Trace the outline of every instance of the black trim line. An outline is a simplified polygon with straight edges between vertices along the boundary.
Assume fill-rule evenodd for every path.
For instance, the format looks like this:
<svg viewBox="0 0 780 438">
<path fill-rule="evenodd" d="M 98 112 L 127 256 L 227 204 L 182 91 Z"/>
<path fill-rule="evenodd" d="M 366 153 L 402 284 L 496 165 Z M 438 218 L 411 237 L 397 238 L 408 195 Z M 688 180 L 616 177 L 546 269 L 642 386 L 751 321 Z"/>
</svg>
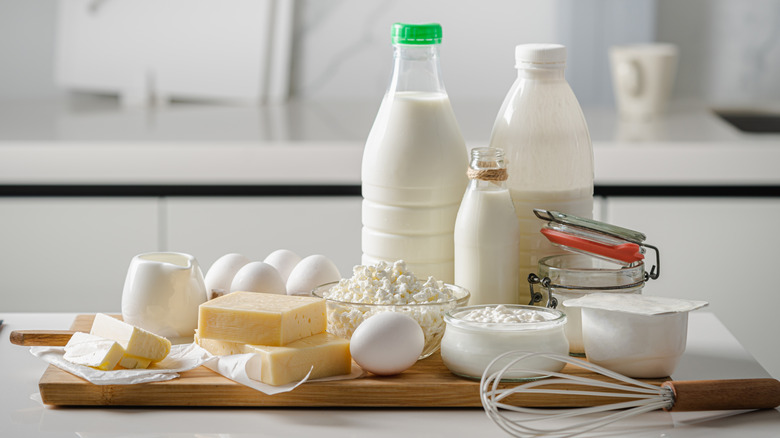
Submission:
<svg viewBox="0 0 780 438">
<path fill-rule="evenodd" d="M 663 186 L 601 186 L 597 185 L 594 189 L 594 194 L 598 196 L 613 197 L 763 197 L 780 197 L 780 185 L 737 185 L 729 186 L 723 185 L 701 186 L 697 185 Z"/>
<path fill-rule="evenodd" d="M 338 197 L 361 196 L 361 189 L 359 185 L 18 185 L 0 184 L 0 197 L 162 197 L 169 196 L 192 197 L 216 197 L 220 196 L 253 197 Z M 780 197 L 780 185 L 712 186 L 662 186 L 648 185 L 637 186 L 597 185 L 594 189 L 595 196 L 617 197 Z"/>
<path fill-rule="evenodd" d="M 361 189 L 359 185 L 0 185 L 0 197 L 109 197 L 149 197 L 180 196 L 185 197 L 248 196 L 286 197 L 298 197 L 311 196 L 315 197 L 338 196 L 361 196 Z"/>
</svg>

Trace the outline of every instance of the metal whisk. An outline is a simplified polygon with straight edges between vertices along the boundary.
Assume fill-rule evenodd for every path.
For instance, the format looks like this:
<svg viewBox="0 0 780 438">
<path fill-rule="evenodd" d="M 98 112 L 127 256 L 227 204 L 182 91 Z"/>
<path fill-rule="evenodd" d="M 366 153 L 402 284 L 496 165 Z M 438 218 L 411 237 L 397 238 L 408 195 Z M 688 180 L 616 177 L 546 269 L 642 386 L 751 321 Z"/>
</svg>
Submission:
<svg viewBox="0 0 780 438">
<path fill-rule="evenodd" d="M 773 379 L 743 379 L 723 380 L 667 381 L 658 386 L 632 379 L 583 360 L 557 354 L 520 351 L 512 351 L 499 356 L 490 363 L 483 374 L 480 387 L 482 404 L 488 416 L 503 430 L 516 437 L 540 436 L 568 437 L 588 432 L 626 418 L 659 409 L 670 411 L 693 411 L 773 408 L 780 405 L 780 381 Z M 558 395 L 568 397 L 582 397 L 590 403 L 597 404 L 596 397 L 608 397 L 616 402 L 580 408 L 557 409 L 524 407 L 510 404 L 506 398 L 515 395 L 526 397 Z M 606 381 L 583 376 L 523 367 L 523 362 L 532 359 L 536 361 L 540 359 L 573 365 L 611 379 Z M 539 379 L 504 388 L 499 387 L 502 377 L 510 369 L 514 372 L 521 371 L 530 375 L 539 375 Z M 512 419 L 511 413 L 533 414 L 533 418 Z M 587 417 L 576 423 L 567 422 L 561 426 L 560 419 Z"/>
</svg>

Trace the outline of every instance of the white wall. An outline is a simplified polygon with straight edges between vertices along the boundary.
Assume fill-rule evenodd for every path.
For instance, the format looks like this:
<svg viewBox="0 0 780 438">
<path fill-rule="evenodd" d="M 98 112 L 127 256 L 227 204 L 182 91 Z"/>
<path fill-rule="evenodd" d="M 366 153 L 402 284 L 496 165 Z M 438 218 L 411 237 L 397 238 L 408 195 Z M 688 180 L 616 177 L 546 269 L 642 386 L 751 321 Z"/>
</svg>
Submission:
<svg viewBox="0 0 780 438">
<path fill-rule="evenodd" d="M 304 98 L 376 98 L 382 94 L 389 77 L 391 58 L 389 27 L 395 21 L 421 22 L 438 20 L 444 27 L 442 58 L 445 83 L 454 102 L 461 100 L 501 100 L 514 78 L 513 46 L 525 42 L 559 41 L 570 47 L 567 76 L 583 106 L 611 106 L 613 101 L 605 48 L 612 44 L 656 40 L 677 43 L 682 51 L 675 97 L 727 104 L 778 102 L 780 94 L 780 0 L 683 0 L 640 0 L 628 2 L 621 0 L 463 0 L 456 2 L 444 0 L 389 0 L 369 2 L 360 0 L 297 0 L 292 82 L 293 95 Z M 57 8 L 57 0 L 0 0 L 0 99 L 53 97 L 62 94 L 53 81 L 54 38 Z"/>
<path fill-rule="evenodd" d="M 587 0 L 560 0 L 557 15 L 560 41 L 568 47 L 568 55 L 566 77 L 581 104 L 587 106 L 612 106 L 614 101 L 608 55 L 608 50 L 611 45 L 651 42 L 656 40 L 656 0 Z"/>
<path fill-rule="evenodd" d="M 56 0 L 0 0 L 0 99 L 41 98 L 56 96 L 61 92 L 54 85 L 53 76 Z"/>
<path fill-rule="evenodd" d="M 681 57 L 677 79 L 676 96 L 686 98 L 694 98 L 725 106 L 776 104 L 780 99 L 780 0 L 754 0 L 750 1 L 730 0 L 659 0 L 658 15 L 658 35 L 662 40 L 679 44 Z"/>
<path fill-rule="evenodd" d="M 440 22 L 443 28 L 441 59 L 444 81 L 453 102 L 463 99 L 487 98 L 500 103 L 517 74 L 514 68 L 514 46 L 521 42 L 554 42 L 557 38 L 555 15 L 556 2 L 541 2 L 530 0 L 470 0 L 454 2 L 444 0 L 426 1 L 404 0 L 373 2 L 358 0 L 329 1 L 303 0 L 298 3 L 293 62 L 293 94 L 315 98 L 381 98 L 388 83 L 392 67 L 392 50 L 390 42 L 390 27 L 395 22 Z"/>
</svg>

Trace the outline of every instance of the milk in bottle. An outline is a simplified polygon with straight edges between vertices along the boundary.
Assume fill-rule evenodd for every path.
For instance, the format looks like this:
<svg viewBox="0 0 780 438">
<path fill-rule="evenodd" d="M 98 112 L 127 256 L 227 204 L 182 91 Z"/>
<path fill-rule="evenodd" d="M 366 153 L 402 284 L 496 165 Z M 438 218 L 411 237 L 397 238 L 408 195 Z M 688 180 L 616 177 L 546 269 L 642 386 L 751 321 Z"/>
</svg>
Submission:
<svg viewBox="0 0 780 438">
<path fill-rule="evenodd" d="M 542 224 L 533 214 L 533 207 L 553 210 L 588 218 L 592 218 L 593 202 L 593 151 L 586 123 L 577 99 L 564 77 L 566 47 L 555 44 L 527 44 L 517 46 L 515 54 L 518 76 L 505 99 L 495 122 L 489 146 L 505 149 L 508 174 L 507 184 L 514 204 L 520 228 L 520 244 L 518 249 L 520 268 L 520 281 L 525 283 L 529 273 L 536 272 L 538 260 L 543 256 L 562 253 L 561 249 L 552 246 L 539 231 Z M 521 300 L 528 303 L 531 296 L 527 288 Z"/>
<path fill-rule="evenodd" d="M 392 29 L 394 56 L 393 76 L 368 137 L 363 156 L 361 173 L 363 201 L 362 210 L 362 264 L 371 264 L 381 260 L 392 261 L 403 259 L 411 271 L 419 277 L 433 276 L 438 280 L 453 283 L 453 234 L 455 219 L 467 182 L 465 172 L 468 162 L 465 142 L 458 126 L 441 78 L 437 46 L 441 43 L 441 26 L 437 24 L 415 25 L 396 23 Z"/>
<path fill-rule="evenodd" d="M 471 152 L 471 161 L 468 174 L 470 181 L 464 196 L 456 219 L 455 232 L 455 284 L 465 288 L 471 293 L 469 305 L 496 304 L 518 304 L 520 287 L 528 288 L 527 282 L 520 283 L 518 273 L 518 249 L 520 234 L 516 216 L 511 198 L 505 182 L 507 178 L 503 149 L 498 148 L 473 148 Z"/>
</svg>

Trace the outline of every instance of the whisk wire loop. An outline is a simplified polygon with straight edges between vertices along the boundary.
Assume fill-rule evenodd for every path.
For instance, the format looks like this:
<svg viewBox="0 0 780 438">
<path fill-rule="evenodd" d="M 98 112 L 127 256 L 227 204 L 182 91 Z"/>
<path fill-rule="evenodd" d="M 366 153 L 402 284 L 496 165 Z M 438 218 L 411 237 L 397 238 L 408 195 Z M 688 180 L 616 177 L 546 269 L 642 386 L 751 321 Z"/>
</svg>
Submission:
<svg viewBox="0 0 780 438">
<path fill-rule="evenodd" d="M 613 412 L 608 415 L 590 419 L 574 424 L 552 428 L 541 428 L 533 427 L 531 423 L 545 420 L 549 422 L 550 418 L 523 418 L 519 420 L 510 420 L 501 415 L 497 409 L 488 411 L 488 416 L 506 432 L 519 437 L 543 435 L 547 437 L 569 437 L 588 432 L 607 425 L 635 415 L 660 409 L 663 405 L 662 401 L 621 411 Z M 580 410 L 580 412 L 572 412 L 573 416 L 580 416 L 605 412 L 609 409 L 594 406 L 600 410 Z M 556 420 L 564 417 L 556 416 Z M 567 413 L 575 410 L 570 408 Z"/>
<path fill-rule="evenodd" d="M 584 433 L 634 415 L 673 406 L 674 398 L 671 389 L 656 386 L 627 377 L 582 360 L 550 353 L 514 351 L 499 356 L 490 363 L 483 374 L 480 385 L 480 397 L 487 416 L 506 432 L 518 437 L 543 435 L 547 436 L 566 437 Z M 514 394 L 552 394 L 587 397 L 631 398 L 631 400 L 582 408 L 569 409 L 532 408 L 512 405 L 502 401 Z M 523 367 L 520 363 L 535 357 L 547 359 L 573 365 L 613 379 L 618 382 L 603 381 L 583 376 Z M 510 388 L 498 388 L 504 376 L 510 370 L 536 380 L 531 380 Z M 545 427 L 536 427 L 536 423 L 591 415 L 597 416 L 574 423 Z M 564 383 L 584 386 L 583 390 L 573 389 L 542 388 L 543 386 L 558 385 Z M 535 416 L 511 419 L 504 413 L 531 414 Z M 493 371 L 499 362 L 509 361 L 497 371 Z M 600 392 L 584 389 L 591 387 L 600 388 Z"/>
<path fill-rule="evenodd" d="M 612 393 L 606 394 L 601 391 L 588 391 L 568 390 L 546 389 L 526 390 L 526 387 L 516 387 L 504 390 L 490 391 L 486 392 L 487 395 L 492 396 L 495 401 L 499 402 L 505 398 L 517 393 L 532 394 L 549 394 L 573 396 L 582 396 L 603 397 L 607 395 L 612 398 L 627 398 L 644 400 L 649 399 L 657 400 L 659 396 L 660 391 L 653 395 L 649 394 L 619 393 Z"/>
<path fill-rule="evenodd" d="M 526 382 L 523 391 L 529 393 L 540 392 L 551 392 L 557 390 L 545 389 L 535 389 L 542 386 L 561 384 L 576 385 L 586 387 L 590 387 L 597 383 L 600 388 L 613 389 L 621 391 L 625 391 L 625 393 L 620 393 L 610 394 L 611 396 L 622 397 L 635 397 L 644 395 L 656 397 L 659 393 L 659 387 L 646 388 L 620 384 L 574 375 L 570 376 L 564 375 L 557 373 L 550 373 L 549 376 L 565 376 L 561 378 L 551 378 Z M 597 393 L 590 392 L 588 395 L 604 395 L 603 392 Z M 565 394 L 575 394 L 574 390 L 566 390 Z"/>
</svg>

